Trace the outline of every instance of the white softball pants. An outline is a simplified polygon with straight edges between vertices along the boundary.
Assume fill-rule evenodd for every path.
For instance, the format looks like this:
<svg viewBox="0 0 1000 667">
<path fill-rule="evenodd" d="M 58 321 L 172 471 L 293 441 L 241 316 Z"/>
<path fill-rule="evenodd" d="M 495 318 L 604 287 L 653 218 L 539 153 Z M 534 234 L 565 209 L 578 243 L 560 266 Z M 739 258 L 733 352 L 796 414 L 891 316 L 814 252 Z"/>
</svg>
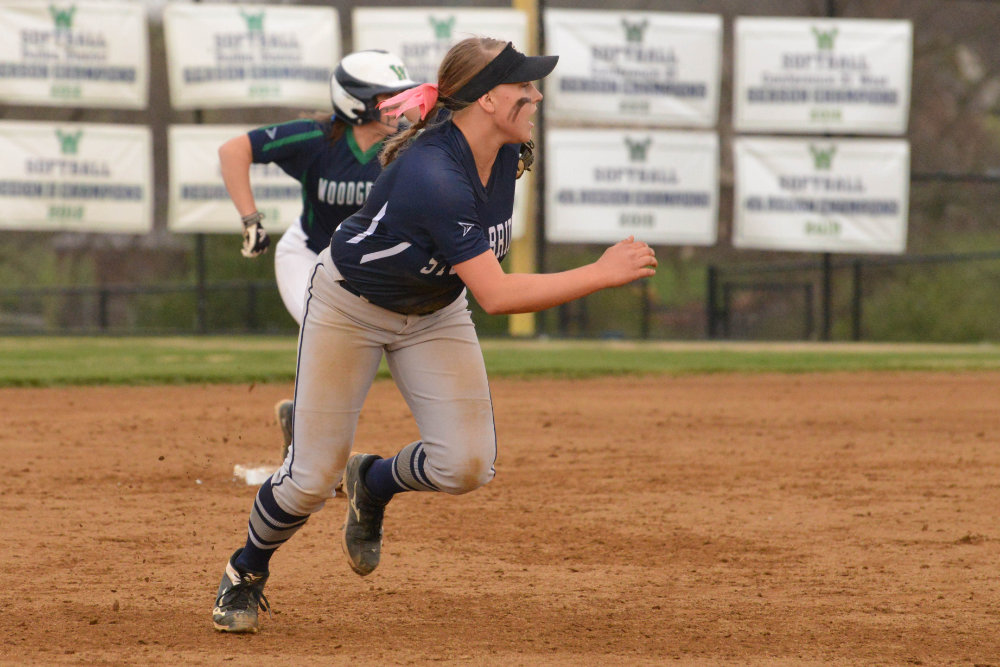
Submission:
<svg viewBox="0 0 1000 667">
<path fill-rule="evenodd" d="M 456 495 L 476 489 L 492 480 L 497 450 L 491 397 L 482 353 L 464 294 L 451 304 L 429 315 L 404 315 L 381 308 L 345 290 L 337 282 L 342 279 L 326 249 L 320 253 L 309 284 L 303 324 L 300 330 L 294 397 L 293 442 L 285 461 L 272 478 L 274 498 L 287 513 L 302 517 L 319 510 L 334 493 L 352 449 L 360 411 L 377 372 L 383 353 L 393 378 L 416 420 L 426 458 L 423 472 L 435 489 Z M 371 451 L 363 442 L 357 451 Z"/>
<path fill-rule="evenodd" d="M 306 245 L 307 236 L 301 226 L 300 221 L 296 220 L 279 239 L 274 251 L 275 275 L 279 293 L 287 310 L 301 327 L 302 317 L 309 279 L 318 258 L 317 254 Z"/>
</svg>

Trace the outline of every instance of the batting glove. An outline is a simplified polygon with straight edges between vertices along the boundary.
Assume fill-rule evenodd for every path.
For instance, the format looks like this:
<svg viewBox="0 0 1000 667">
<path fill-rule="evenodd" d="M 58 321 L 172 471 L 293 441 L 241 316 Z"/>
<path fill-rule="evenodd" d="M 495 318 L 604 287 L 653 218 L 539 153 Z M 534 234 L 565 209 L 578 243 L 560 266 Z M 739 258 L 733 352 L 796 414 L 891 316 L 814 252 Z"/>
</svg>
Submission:
<svg viewBox="0 0 1000 667">
<path fill-rule="evenodd" d="M 243 226 L 243 241 L 241 253 L 244 257 L 251 258 L 257 257 L 265 253 L 270 245 L 270 238 L 261 223 L 263 216 L 260 212 L 255 212 L 242 218 Z"/>
</svg>

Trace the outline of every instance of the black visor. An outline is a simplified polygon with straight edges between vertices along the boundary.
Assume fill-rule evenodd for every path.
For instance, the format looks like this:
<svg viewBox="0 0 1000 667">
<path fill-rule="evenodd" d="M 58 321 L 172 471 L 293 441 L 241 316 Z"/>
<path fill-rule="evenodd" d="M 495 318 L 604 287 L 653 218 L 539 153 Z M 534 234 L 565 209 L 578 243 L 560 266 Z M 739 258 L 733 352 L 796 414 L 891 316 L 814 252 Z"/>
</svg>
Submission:
<svg viewBox="0 0 1000 667">
<path fill-rule="evenodd" d="M 527 56 L 515 50 L 509 41 L 505 48 L 456 93 L 451 97 L 457 101 L 469 103 L 484 95 L 496 86 L 502 84 L 534 81 L 544 78 L 555 68 L 559 56 Z"/>
</svg>

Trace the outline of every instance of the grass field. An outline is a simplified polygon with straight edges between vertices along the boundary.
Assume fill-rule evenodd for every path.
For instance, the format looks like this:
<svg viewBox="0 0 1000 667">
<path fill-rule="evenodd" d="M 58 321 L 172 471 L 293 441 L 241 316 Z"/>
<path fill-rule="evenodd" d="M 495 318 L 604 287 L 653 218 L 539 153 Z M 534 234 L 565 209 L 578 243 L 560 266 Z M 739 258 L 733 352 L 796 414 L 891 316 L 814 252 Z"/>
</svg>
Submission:
<svg viewBox="0 0 1000 667">
<path fill-rule="evenodd" d="M 1000 368 L 1000 344 L 965 345 L 796 343 L 564 341 L 499 339 L 482 341 L 487 366 L 492 376 L 521 376 L 538 375 L 580 377 L 614 374 L 668 373 L 679 374 L 730 372 L 813 372 L 871 370 L 901 371 L 906 370 L 987 370 Z M 288 337 L 6 337 L 0 338 L 0 387 L 110 384 L 166 384 L 288 381 L 294 377 L 296 341 Z"/>
</svg>

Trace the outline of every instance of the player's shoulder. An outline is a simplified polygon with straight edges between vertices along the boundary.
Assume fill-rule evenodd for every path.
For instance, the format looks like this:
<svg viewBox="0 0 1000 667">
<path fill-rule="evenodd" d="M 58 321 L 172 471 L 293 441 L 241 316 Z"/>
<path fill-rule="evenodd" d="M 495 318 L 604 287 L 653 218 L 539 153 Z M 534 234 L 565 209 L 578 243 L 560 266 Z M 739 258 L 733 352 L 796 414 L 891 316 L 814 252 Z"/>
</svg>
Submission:
<svg viewBox="0 0 1000 667">
<path fill-rule="evenodd" d="M 455 170 L 464 174 L 463 166 L 471 157 L 471 152 L 465 139 L 460 130 L 449 122 L 442 126 L 435 127 L 431 130 L 424 132 L 412 146 L 414 159 L 418 159 L 428 166 L 433 166 L 445 171 Z"/>
<path fill-rule="evenodd" d="M 440 128 L 434 128 L 423 133 L 408 147 L 399 154 L 402 169 L 409 173 L 410 177 L 425 180 L 431 180 L 443 178 L 464 178 L 464 172 L 461 168 L 463 156 Z"/>
<path fill-rule="evenodd" d="M 297 140 L 322 139 L 328 131 L 319 120 L 312 118 L 300 118 L 273 124 L 261 126 L 251 131 L 251 134 L 274 141 L 281 139 L 295 138 Z"/>
<path fill-rule="evenodd" d="M 389 187 L 390 209 L 394 209 L 405 215 L 416 214 L 443 215 L 475 205 L 475 195 L 468 176 L 460 163 L 452 159 L 451 155 L 440 147 L 429 144 L 415 144 L 402 151 L 395 161 L 387 168 L 388 176 L 385 180 Z"/>
</svg>

